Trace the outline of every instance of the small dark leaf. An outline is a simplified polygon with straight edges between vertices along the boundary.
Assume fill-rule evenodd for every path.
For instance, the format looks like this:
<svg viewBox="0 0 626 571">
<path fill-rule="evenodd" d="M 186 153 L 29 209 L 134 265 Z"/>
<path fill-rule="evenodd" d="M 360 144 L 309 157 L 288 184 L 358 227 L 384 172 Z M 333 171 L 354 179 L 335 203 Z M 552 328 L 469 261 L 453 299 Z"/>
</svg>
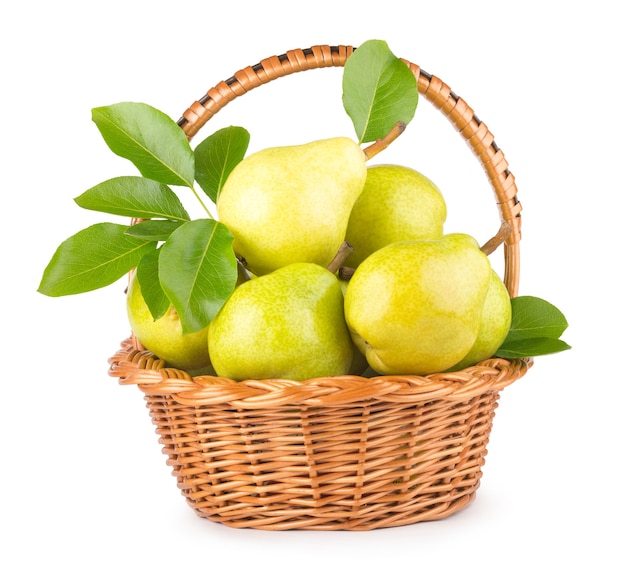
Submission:
<svg viewBox="0 0 626 571">
<path fill-rule="evenodd" d="M 344 109 L 352 121 L 358 138 L 361 143 L 374 141 L 385 136 L 397 122 L 401 121 L 407 124 L 413 119 L 418 103 L 418 94 L 416 78 L 407 65 L 391 52 L 387 43 L 381 40 L 368 40 L 353 52 L 345 63 L 342 80 Z"/>
<path fill-rule="evenodd" d="M 243 159 L 247 150 L 250 138 L 248 131 L 241 127 L 231 126 L 219 130 L 208 137 L 195 148 L 195 176 L 198 183 L 211 200 L 215 203 L 223 185 L 233 168 Z"/>
<path fill-rule="evenodd" d="M 532 357 L 556 353 L 567 350 L 571 348 L 567 343 L 559 339 L 544 337 L 538 338 L 529 338 L 503 343 L 496 353 L 496 356 L 508 359 Z"/>
<path fill-rule="evenodd" d="M 159 241 L 165 241 L 174 230 L 181 226 L 184 222 L 169 220 L 149 220 L 130 226 L 126 233 L 129 235 L 139 237 L 146 240 Z"/>
<path fill-rule="evenodd" d="M 170 302 L 160 284 L 159 277 L 159 259 L 160 249 L 156 249 L 143 257 L 137 266 L 136 272 L 142 295 L 149 309 L 152 316 L 155 320 L 163 316 L 170 306 Z"/>
<path fill-rule="evenodd" d="M 116 154 L 131 161 L 143 176 L 165 184 L 192 187 L 194 182 L 194 156 L 186 136 L 175 121 L 160 111 L 144 103 L 124 102 L 108 106 L 93 108 L 91 117 L 110 149 Z"/>
<path fill-rule="evenodd" d="M 82 230 L 63 242 L 57 249 L 44 272 L 38 290 L 42 294 L 55 297 L 82 293 L 100 288 L 112 284 L 136 266 L 143 256 L 155 248 L 155 242 L 143 240 L 126 234 L 127 226 L 109 223 L 99 223 Z"/>
<path fill-rule="evenodd" d="M 123 176 L 107 180 L 93 187 L 74 199 L 79 206 L 86 209 L 134 218 L 165 218 L 184 221 L 189 220 L 189 216 L 176 194 L 167 186 L 153 180 L 135 176 Z"/>
<path fill-rule="evenodd" d="M 198 219 L 184 224 L 172 233 L 166 243 L 162 246 L 159 261 L 159 276 L 162 287 L 180 317 L 184 333 L 191 333 L 202 329 L 207 326 L 234 290 L 237 278 L 237 263 L 232 247 L 233 237 L 224 224 L 211 219 Z"/>
</svg>

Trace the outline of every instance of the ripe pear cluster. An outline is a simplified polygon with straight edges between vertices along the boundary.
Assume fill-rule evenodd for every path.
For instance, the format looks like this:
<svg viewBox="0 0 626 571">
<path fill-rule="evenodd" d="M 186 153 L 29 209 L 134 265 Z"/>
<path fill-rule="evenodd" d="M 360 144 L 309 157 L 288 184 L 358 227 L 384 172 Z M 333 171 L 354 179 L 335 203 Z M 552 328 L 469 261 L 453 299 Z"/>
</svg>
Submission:
<svg viewBox="0 0 626 571">
<path fill-rule="evenodd" d="M 352 374 L 421 375 L 464 368 L 492 356 L 507 335 L 512 318 L 509 294 L 475 239 L 464 233 L 443 233 L 447 210 L 442 193 L 432 181 L 412 168 L 388 164 L 369 166 L 362 148 L 350 138 L 338 137 L 300 145 L 264 149 L 243 159 L 230 174 L 217 199 L 217 215 L 234 236 L 233 248 L 250 277 L 241 281 L 208 327 L 197 334 L 183 336 L 170 313 L 152 322 L 136 283 L 130 286 L 128 311 L 132 329 L 146 347 L 175 367 L 206 371 L 236 380 L 281 378 L 296 380 Z M 332 262 L 343 244 L 350 244 L 350 255 L 342 263 L 353 270 L 349 279 L 340 278 Z"/>
</svg>

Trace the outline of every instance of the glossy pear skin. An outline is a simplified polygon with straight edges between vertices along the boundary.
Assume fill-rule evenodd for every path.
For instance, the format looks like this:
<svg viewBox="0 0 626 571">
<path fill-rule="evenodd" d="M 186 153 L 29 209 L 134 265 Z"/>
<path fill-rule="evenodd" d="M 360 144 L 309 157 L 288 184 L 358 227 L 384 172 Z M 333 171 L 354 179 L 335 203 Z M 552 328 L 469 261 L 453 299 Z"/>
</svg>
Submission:
<svg viewBox="0 0 626 571">
<path fill-rule="evenodd" d="M 352 361 L 352 340 L 346 325 L 343 312 L 343 292 L 336 276 L 315 263 L 294 263 L 244 283 L 236 289 L 209 326 L 209 351 L 217 374 L 234 380 L 279 378 L 300 381 L 311 378 L 347 374 Z"/>
<path fill-rule="evenodd" d="M 483 306 L 489 285 L 491 270 L 490 262 L 473 238 L 464 234 L 448 234 L 437 240 L 418 240 L 393 243 L 378 250 L 361 263 L 348 283 L 345 296 L 345 310 L 346 320 L 357 345 L 363 350 L 372 369 L 383 374 L 412 374 L 423 375 L 446 370 L 462 359 L 474 345 L 479 331 Z"/>
<path fill-rule="evenodd" d="M 161 318 L 155 320 L 152 315 L 142 295 L 138 280 L 135 273 L 130 281 L 127 293 L 126 303 L 128 319 L 133 332 L 142 345 L 152 353 L 166 362 L 168 366 L 185 370 L 190 372 L 200 370 L 205 373 L 212 373 L 207 343 L 208 327 L 196 332 L 184 335 L 178 314 L 171 306 Z"/>
<path fill-rule="evenodd" d="M 447 214 L 447 207 L 443 196 L 438 187 L 428 178 L 416 170 L 401 165 L 375 165 L 368 168 L 367 175 L 363 190 L 354 205 L 349 220 L 346 238 L 354 250 L 347 260 L 346 265 L 356 267 L 370 254 L 388 244 L 401 241 L 417 239 L 437 239 L 443 235 L 443 227 Z"/>
<path fill-rule="evenodd" d="M 363 187 L 366 176 L 365 155 L 357 143 L 346 137 L 337 137 L 294 146 L 274 147 L 256 152 L 243 159 L 230 174 L 217 200 L 217 216 L 230 230 L 234 237 L 233 248 L 238 255 L 244 258 L 249 269 L 256 275 L 262 275 L 294 262 L 313 262 L 325 267 L 332 259 L 343 242 L 351 210 Z"/>
<path fill-rule="evenodd" d="M 496 272 L 492 270 L 490 283 L 482 310 L 481 324 L 477 338 L 470 352 L 450 370 L 459 370 L 478 363 L 493 356 L 508 334 L 511 325 L 512 313 L 512 308 L 508 291 L 506 287 Z"/>
</svg>

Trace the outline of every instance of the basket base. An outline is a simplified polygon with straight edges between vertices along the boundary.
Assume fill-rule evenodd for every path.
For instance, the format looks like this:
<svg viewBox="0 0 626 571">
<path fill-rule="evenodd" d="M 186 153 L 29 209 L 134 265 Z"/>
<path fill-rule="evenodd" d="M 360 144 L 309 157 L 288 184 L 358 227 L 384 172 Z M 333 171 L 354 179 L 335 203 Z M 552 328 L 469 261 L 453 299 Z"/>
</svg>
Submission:
<svg viewBox="0 0 626 571">
<path fill-rule="evenodd" d="M 238 519 L 235 514 L 228 514 L 225 518 L 211 510 L 207 510 L 197 506 L 194 501 L 188 501 L 189 505 L 199 517 L 234 528 L 242 529 L 247 528 L 270 531 L 301 530 L 332 531 L 365 531 L 409 525 L 429 521 L 444 519 L 466 508 L 475 500 L 476 491 L 461 496 L 451 503 L 434 504 L 425 509 L 418 510 L 415 514 L 411 510 L 411 506 L 404 506 L 407 512 L 390 513 L 382 518 L 377 518 L 370 522 L 366 516 L 352 514 L 348 515 L 321 511 L 299 515 L 297 511 L 292 508 L 281 509 L 274 507 L 269 511 L 263 513 L 261 518 L 254 518 L 244 514 L 242 518 Z"/>
<path fill-rule="evenodd" d="M 430 401 L 425 403 L 363 402 L 335 407 L 238 409 L 226 405 L 194 406 L 179 403 L 169 395 L 146 395 L 147 405 L 181 493 L 198 516 L 235 528 L 251 528 L 267 530 L 371 530 L 445 518 L 463 509 L 473 501 L 480 482 L 486 449 L 499 394 L 488 392 L 461 402 Z"/>
</svg>

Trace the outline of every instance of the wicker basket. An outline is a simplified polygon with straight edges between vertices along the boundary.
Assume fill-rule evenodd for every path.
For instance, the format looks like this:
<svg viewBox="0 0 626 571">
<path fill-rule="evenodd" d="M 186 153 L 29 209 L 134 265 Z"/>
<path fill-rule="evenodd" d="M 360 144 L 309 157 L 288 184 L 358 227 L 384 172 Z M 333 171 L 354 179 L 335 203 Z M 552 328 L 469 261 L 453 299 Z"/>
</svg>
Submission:
<svg viewBox="0 0 626 571">
<path fill-rule="evenodd" d="M 110 360 L 110 373 L 125 385 L 136 384 L 143 393 L 165 453 L 184 497 L 199 516 L 233 527 L 265 529 L 368 530 L 443 518 L 467 506 L 475 498 L 500 390 L 525 374 L 533 361 L 492 359 L 454 374 L 435 374 L 427 376 L 331 377 L 298 382 L 285 380 L 241 381 L 205 376 L 192 378 L 184 371 L 165 367 L 164 362 L 143 349 L 131 335 Z M 417 78 L 419 92 L 450 120 L 479 158 L 493 188 L 502 219 L 510 224 L 513 230 L 503 248 L 505 260 L 504 281 L 512 297 L 517 295 L 519 276 L 520 205 L 516 195 L 516 185 L 502 153 L 485 124 L 476 118 L 472 109 L 441 80 L 405 60 Z M 186 111 L 178 122 L 189 138 L 230 101 L 267 82 L 299 71 L 343 65 L 354 49 L 349 46 L 315 46 L 268 58 L 216 85 Z"/>
</svg>

